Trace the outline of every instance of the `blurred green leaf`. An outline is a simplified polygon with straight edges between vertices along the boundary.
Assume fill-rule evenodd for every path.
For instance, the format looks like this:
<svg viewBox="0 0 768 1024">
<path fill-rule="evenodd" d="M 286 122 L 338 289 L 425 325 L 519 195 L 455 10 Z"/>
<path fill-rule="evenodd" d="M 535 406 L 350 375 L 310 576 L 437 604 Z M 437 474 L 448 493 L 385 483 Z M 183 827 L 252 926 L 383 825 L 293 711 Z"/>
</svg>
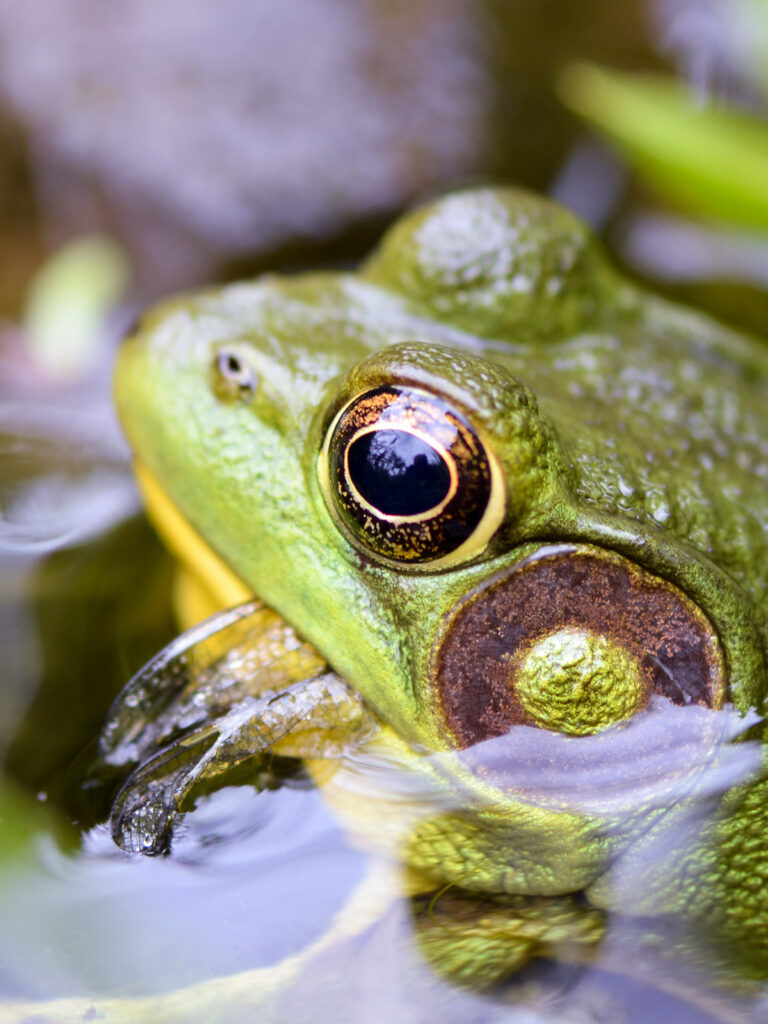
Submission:
<svg viewBox="0 0 768 1024">
<path fill-rule="evenodd" d="M 768 122 L 725 108 L 707 104 L 671 78 L 655 75 L 637 75 L 609 72 L 587 63 L 568 66 L 558 83 L 563 102 L 590 122 L 616 146 L 629 162 L 666 200 L 690 213 L 754 229 L 768 230 Z"/>
<path fill-rule="evenodd" d="M 735 25 L 749 69 L 750 75 L 768 96 L 768 0 L 731 0 L 732 7 L 730 13 Z"/>
<path fill-rule="evenodd" d="M 62 823 L 57 821 L 55 812 L 48 807 L 42 794 L 37 802 L 29 794 L 5 777 L 0 777 L 0 876 L 5 867 L 27 857 L 31 846 L 36 836 L 56 830 L 61 831 Z"/>
<path fill-rule="evenodd" d="M 131 269 L 126 254 L 116 242 L 106 236 L 89 236 L 77 239 L 55 252 L 34 278 L 27 300 L 25 327 L 29 345 L 37 361 L 58 377 L 76 376 L 87 370 L 102 339 L 105 320 L 125 293 Z"/>
</svg>

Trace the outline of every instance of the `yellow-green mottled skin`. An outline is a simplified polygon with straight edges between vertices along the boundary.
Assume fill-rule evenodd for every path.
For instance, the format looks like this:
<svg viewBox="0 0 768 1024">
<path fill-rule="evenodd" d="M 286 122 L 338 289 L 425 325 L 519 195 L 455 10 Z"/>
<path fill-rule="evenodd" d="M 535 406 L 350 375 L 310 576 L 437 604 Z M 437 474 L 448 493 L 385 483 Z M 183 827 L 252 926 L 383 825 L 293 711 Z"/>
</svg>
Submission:
<svg viewBox="0 0 768 1024">
<path fill-rule="evenodd" d="M 447 614 L 471 589 L 545 543 L 580 542 L 619 553 L 688 594 L 714 625 L 725 655 L 729 699 L 742 711 L 762 708 L 765 690 L 764 649 L 768 619 L 768 350 L 757 342 L 639 290 L 610 269 L 585 227 L 561 207 L 517 191 L 484 190 L 451 195 L 402 219 L 358 273 L 322 273 L 239 284 L 170 301 L 149 315 L 121 353 L 116 382 L 117 404 L 131 444 L 193 526 L 255 592 L 289 621 L 405 740 L 433 750 L 449 749 L 453 742 L 432 685 L 431 656 Z M 326 429 L 339 409 L 356 393 L 394 380 L 436 390 L 463 411 L 498 459 L 505 479 L 507 513 L 489 544 L 461 563 L 434 571 L 392 568 L 361 552 L 340 532 L 323 498 L 317 463 Z M 597 880 L 611 842 L 589 818 L 498 799 L 475 819 L 426 822 L 413 843 L 413 862 L 422 870 L 470 889 L 550 897 L 587 889 Z M 763 785 L 730 794 L 727 818 L 694 852 L 696 883 L 652 886 L 638 900 L 638 914 L 682 906 L 735 942 L 750 974 L 768 974 L 768 813 Z M 223 395 L 211 369 L 222 345 L 237 353 L 259 382 L 247 401 Z M 628 671 L 623 658 L 594 650 L 619 674 Z M 595 883 L 595 905 L 610 905 L 610 896 Z M 516 854 L 499 865 L 504 841 Z"/>
<path fill-rule="evenodd" d="M 606 722 L 606 703 L 610 706 L 608 721 L 620 722 L 645 706 L 641 669 L 637 659 L 625 648 L 600 635 L 569 627 L 546 635 L 523 650 L 516 688 L 520 701 L 534 719 L 545 724 L 547 728 L 574 735 L 594 733 Z"/>
</svg>

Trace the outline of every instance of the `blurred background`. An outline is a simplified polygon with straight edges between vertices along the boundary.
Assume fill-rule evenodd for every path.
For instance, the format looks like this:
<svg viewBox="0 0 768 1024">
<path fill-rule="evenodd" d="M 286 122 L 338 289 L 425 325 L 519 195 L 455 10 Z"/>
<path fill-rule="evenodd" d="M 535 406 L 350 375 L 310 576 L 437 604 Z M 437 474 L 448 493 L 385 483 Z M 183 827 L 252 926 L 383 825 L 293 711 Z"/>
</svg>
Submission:
<svg viewBox="0 0 768 1024">
<path fill-rule="evenodd" d="M 109 373 L 117 342 L 147 302 L 170 291 L 277 269 L 355 265 L 404 207 L 455 186 L 507 181 L 548 193 L 587 218 L 619 264 L 657 289 L 745 330 L 768 335 L 768 0 L 316 0 L 38 0 L 27 4 L 0 0 L 0 644 L 2 659 L 0 863 L 17 864 L 38 850 L 26 885 L 49 910 L 61 897 L 51 874 L 88 902 L 96 884 L 86 870 L 71 880 L 81 833 L 105 815 L 104 790 L 88 780 L 98 728 L 116 691 L 175 631 L 169 608 L 170 566 L 142 519 L 109 395 Z M 89 988 L 61 924 L 58 946 L 42 910 L 13 954 L 0 943 L 0 980 L 10 992 Z M 50 944 L 48 966 L 35 967 L 45 941 Z M 96 925 L 80 925 L 85 950 Z M 55 962 L 55 985 L 40 981 Z M 13 912 L 0 898 L 0 918 Z"/>
</svg>

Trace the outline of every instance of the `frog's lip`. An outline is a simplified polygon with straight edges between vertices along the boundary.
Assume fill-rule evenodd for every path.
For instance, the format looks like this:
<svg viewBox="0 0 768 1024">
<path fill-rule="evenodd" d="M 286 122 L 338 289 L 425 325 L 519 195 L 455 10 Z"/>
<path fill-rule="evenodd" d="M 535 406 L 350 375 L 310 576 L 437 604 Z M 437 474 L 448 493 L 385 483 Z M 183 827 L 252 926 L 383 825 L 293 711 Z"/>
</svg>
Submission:
<svg viewBox="0 0 768 1024">
<path fill-rule="evenodd" d="M 246 602 L 254 597 L 253 591 L 214 551 L 187 520 L 172 501 L 151 471 L 137 459 L 134 463 L 135 476 L 144 501 L 148 517 L 165 545 L 178 561 L 204 589 L 210 604 L 201 617 Z M 195 624 L 192 620 L 182 623 L 186 629 Z"/>
</svg>

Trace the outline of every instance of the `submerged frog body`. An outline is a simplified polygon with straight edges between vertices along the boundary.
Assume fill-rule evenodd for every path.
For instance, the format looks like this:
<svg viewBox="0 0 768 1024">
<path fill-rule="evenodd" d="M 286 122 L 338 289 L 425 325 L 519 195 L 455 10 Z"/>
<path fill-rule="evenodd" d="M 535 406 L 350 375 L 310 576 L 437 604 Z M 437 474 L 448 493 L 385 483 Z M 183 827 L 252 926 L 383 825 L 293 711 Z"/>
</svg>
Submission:
<svg viewBox="0 0 768 1024">
<path fill-rule="evenodd" d="M 455 902 L 476 901 L 447 927 L 429 930 L 433 914 L 419 916 L 429 956 L 457 979 L 491 981 L 538 954 L 571 956 L 600 942 L 608 911 L 639 921 L 677 915 L 753 979 L 768 974 L 768 816 L 759 745 L 768 615 L 768 355 L 759 343 L 654 297 L 625 281 L 606 262 L 587 230 L 563 208 L 519 191 L 486 190 L 454 194 L 403 218 L 359 272 L 264 278 L 173 300 L 151 313 L 120 353 L 116 397 L 152 515 L 216 605 L 260 598 L 186 639 L 130 684 L 101 740 L 105 760 L 139 763 L 115 804 L 115 834 L 125 846 L 158 853 L 168 847 L 174 816 L 197 784 L 269 751 L 312 759 L 335 756 L 353 742 L 391 751 L 416 774 L 430 799 L 397 837 L 418 893 L 456 886 Z M 663 840 L 670 822 L 692 840 L 684 849 Z M 372 810 L 380 832 L 387 814 Z"/>
</svg>

